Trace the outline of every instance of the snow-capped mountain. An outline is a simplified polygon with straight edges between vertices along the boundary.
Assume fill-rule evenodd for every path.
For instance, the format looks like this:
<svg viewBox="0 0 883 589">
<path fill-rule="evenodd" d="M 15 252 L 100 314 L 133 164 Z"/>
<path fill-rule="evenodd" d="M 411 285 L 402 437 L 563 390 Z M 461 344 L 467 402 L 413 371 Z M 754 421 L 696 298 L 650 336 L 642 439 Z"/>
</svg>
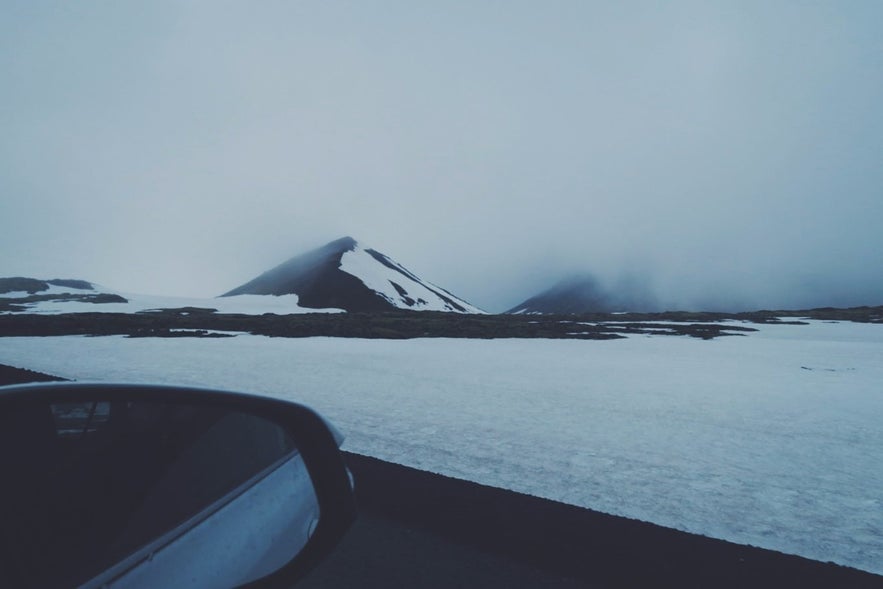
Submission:
<svg viewBox="0 0 883 589">
<path fill-rule="evenodd" d="M 638 285 L 621 285 L 615 290 L 606 289 L 597 279 L 590 275 L 580 275 L 563 279 L 552 287 L 524 301 L 506 312 L 512 314 L 561 314 L 604 313 L 624 311 L 639 312 L 650 312 L 658 310 L 652 296 Z"/>
<path fill-rule="evenodd" d="M 0 313 L 27 313 L 50 314 L 107 312 L 114 313 L 134 313 L 167 309 L 189 308 L 212 309 L 220 313 L 249 314 L 273 313 L 278 314 L 351 311 L 386 311 L 400 309 L 470 313 L 484 312 L 447 291 L 420 278 L 387 256 L 375 250 L 363 247 L 350 237 L 345 237 L 289 260 L 241 286 L 213 299 L 203 299 L 122 293 L 82 280 L 48 280 L 20 277 L 0 278 Z"/>
<path fill-rule="evenodd" d="M 447 291 L 420 278 L 384 254 L 363 246 L 351 237 L 344 237 L 291 259 L 221 296 L 228 297 L 243 295 L 297 295 L 300 307 L 321 309 L 336 308 L 352 311 L 386 311 L 398 309 L 463 313 L 484 313 L 481 310 Z"/>
</svg>

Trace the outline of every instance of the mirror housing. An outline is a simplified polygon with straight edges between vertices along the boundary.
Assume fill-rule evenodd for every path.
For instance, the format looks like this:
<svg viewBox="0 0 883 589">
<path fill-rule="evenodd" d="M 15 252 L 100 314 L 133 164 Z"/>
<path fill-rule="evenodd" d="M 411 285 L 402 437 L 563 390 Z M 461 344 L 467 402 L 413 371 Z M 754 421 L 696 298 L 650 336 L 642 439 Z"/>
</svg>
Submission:
<svg viewBox="0 0 883 589">
<path fill-rule="evenodd" d="M 166 587 L 173 584 L 168 571 L 178 569 L 177 561 L 204 567 L 188 568 L 188 583 L 196 575 L 197 587 L 289 587 L 329 554 L 356 517 L 351 478 L 338 447 L 343 437 L 317 413 L 303 405 L 260 396 L 189 387 L 96 383 L 51 383 L 0 387 L 0 467 L 7 482 L 0 510 L 12 509 L 3 520 L 24 522 L 24 528 L 39 519 L 38 486 L 49 481 L 53 489 L 49 496 L 62 498 L 62 502 L 118 500 L 120 495 L 137 497 L 135 510 L 118 512 L 141 523 L 115 525 L 114 547 L 125 551 L 97 574 L 90 573 L 74 582 L 83 587 L 156 587 L 158 570 Z M 256 508 L 266 522 L 276 525 L 260 529 L 265 538 L 226 536 L 217 530 L 236 530 L 237 522 L 250 522 Z M 16 546 L 12 531 L 4 534 L 4 546 L 0 547 L 0 579 L 20 563 L 9 562 Z M 49 531 L 66 529 L 61 525 L 69 509 L 45 510 Z M 76 522 L 77 535 L 92 538 L 94 523 L 87 517 Z M 214 565 L 235 566 L 238 577 L 212 575 Z M 284 546 L 269 546 L 280 537 L 296 536 L 280 527 L 297 528 L 297 540 L 287 540 Z M 256 553 L 252 564 L 241 566 L 245 546 Z M 42 463 L 51 444 L 52 464 Z M 68 487 L 81 487 L 81 495 L 67 493 Z M 152 527 L 163 532 L 147 536 L 144 530 Z M 132 527 L 143 531 L 132 542 Z M 46 587 L 45 580 L 34 579 L 35 586 Z"/>
</svg>

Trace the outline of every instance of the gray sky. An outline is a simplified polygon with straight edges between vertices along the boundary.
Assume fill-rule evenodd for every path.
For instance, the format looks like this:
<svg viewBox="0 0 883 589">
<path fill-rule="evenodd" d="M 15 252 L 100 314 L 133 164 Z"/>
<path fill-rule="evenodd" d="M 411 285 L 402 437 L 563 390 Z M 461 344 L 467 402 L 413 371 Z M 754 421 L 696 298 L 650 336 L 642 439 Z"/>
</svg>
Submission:
<svg viewBox="0 0 883 589">
<path fill-rule="evenodd" d="M 631 280 L 650 286 L 670 307 L 794 307 L 883 303 L 883 1 L 717 2 L 459 1 L 52 2 L 4 0 L 0 6 L 0 276 L 74 277 L 133 292 L 203 296 L 218 295 L 295 254 L 348 234 L 489 311 L 502 311 L 571 272 L 592 272 L 610 284 Z"/>
</svg>

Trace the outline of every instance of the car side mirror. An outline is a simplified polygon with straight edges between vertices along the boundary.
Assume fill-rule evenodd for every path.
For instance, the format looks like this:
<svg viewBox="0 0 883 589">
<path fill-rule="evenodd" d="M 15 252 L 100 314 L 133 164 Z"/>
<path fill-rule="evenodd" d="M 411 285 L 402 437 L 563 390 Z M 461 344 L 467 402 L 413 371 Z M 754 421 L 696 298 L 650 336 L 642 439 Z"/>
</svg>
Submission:
<svg viewBox="0 0 883 589">
<path fill-rule="evenodd" d="M 182 586 L 227 589 L 234 587 L 290 587 L 333 548 L 356 516 L 351 481 L 338 447 L 343 438 L 315 412 L 301 405 L 263 397 L 192 388 L 107 384 L 59 383 L 0 387 L 0 587 L 144 588 Z"/>
</svg>

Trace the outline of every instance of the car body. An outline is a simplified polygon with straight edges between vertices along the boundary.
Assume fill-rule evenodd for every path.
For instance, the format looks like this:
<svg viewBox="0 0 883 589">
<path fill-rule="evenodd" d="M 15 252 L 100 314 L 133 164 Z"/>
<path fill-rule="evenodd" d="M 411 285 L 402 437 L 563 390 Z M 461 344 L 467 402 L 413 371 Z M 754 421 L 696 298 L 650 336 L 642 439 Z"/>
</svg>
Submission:
<svg viewBox="0 0 883 589">
<path fill-rule="evenodd" d="M 186 387 L 93 383 L 55 383 L 0 387 L 0 465 L 7 477 L 2 505 L 4 525 L 0 578 L 5 586 L 30 587 L 136 588 L 166 586 L 216 587 L 249 586 L 262 587 L 289 586 L 331 550 L 355 516 L 351 478 L 339 452 L 342 435 L 317 413 L 302 405 L 251 395 Z"/>
</svg>

